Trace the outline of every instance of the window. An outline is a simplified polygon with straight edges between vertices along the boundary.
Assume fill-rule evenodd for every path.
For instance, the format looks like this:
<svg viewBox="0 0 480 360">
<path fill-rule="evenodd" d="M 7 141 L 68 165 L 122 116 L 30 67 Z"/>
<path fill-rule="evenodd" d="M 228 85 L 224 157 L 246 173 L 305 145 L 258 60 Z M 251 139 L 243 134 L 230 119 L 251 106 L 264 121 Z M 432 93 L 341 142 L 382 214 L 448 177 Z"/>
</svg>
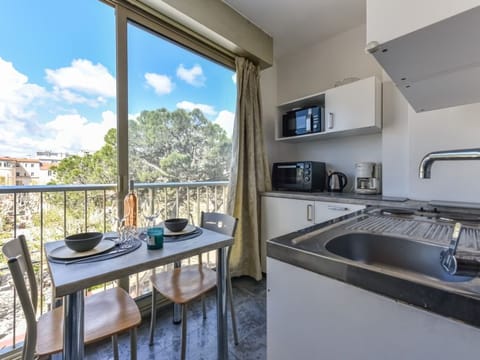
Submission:
<svg viewBox="0 0 480 360">
<path fill-rule="evenodd" d="M 16 172 L 16 176 L 20 176 L 20 172 Z"/>
<path fill-rule="evenodd" d="M 33 176 L 34 176 L 34 172 L 31 172 L 30 175 Z"/>
<path fill-rule="evenodd" d="M 129 170 L 135 180 L 142 182 L 172 182 L 228 180 L 231 155 L 231 137 L 233 128 L 236 94 L 236 86 L 233 79 L 234 71 L 193 52 L 142 27 L 130 22 L 128 26 L 128 81 L 129 145 Z"/>
<path fill-rule="evenodd" d="M 20 158 L 42 156 L 53 157 L 59 153 L 80 154 L 92 154 L 104 145 L 107 132 L 116 128 L 115 9 L 99 0 L 32 2 L 28 0 L 17 0 L 3 3 L 0 15 L 0 79 L 8 79 L 2 85 L 2 92 L 7 95 L 0 98 L 0 118 L 7 120 L 5 126 L 10 135 L 0 138 L 0 154 Z M 115 183 L 115 178 L 104 179 L 99 175 L 89 183 Z M 37 168 L 37 162 L 25 161 L 16 167 Z M 57 177 L 59 182 L 72 182 L 71 170 L 69 174 Z M 88 165 L 90 157 L 81 164 L 72 161 L 71 167 Z M 15 31 L 15 42 L 10 36 Z M 96 173 L 87 169 L 86 174 Z"/>
</svg>

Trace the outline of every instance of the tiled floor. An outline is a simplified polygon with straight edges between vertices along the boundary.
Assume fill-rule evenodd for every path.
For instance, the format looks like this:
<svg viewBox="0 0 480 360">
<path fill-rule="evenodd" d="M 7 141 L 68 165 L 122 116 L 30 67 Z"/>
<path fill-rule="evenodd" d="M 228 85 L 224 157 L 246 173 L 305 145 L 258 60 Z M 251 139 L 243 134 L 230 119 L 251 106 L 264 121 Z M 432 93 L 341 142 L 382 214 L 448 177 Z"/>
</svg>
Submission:
<svg viewBox="0 0 480 360">
<path fill-rule="evenodd" d="M 229 326 L 229 360 L 266 360 L 266 297 L 265 280 L 258 282 L 248 277 L 233 279 L 234 300 L 240 344 L 234 346 L 230 323 L 230 316 L 228 312 Z M 155 335 L 155 342 L 153 346 L 148 346 L 149 326 L 150 317 L 144 318 L 138 332 L 138 360 L 145 360 L 175 360 L 180 358 L 180 339 L 181 325 L 172 324 L 172 306 L 157 311 L 157 325 Z M 206 299 L 207 311 L 207 320 L 202 319 L 201 302 L 197 301 L 191 304 L 188 311 L 187 339 L 187 359 L 198 360 L 204 360 L 217 359 L 216 350 L 216 307 L 214 290 L 208 294 Z M 110 340 L 86 347 L 86 358 L 92 360 L 109 359 L 113 358 Z M 126 334 L 119 337 L 119 345 L 120 359 L 130 359 L 129 338 Z"/>
</svg>

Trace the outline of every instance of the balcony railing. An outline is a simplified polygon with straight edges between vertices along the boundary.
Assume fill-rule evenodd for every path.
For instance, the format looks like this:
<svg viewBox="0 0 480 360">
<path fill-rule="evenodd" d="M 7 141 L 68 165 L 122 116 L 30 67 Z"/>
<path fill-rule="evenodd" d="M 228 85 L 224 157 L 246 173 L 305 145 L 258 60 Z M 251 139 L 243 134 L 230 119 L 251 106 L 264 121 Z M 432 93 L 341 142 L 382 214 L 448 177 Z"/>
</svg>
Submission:
<svg viewBox="0 0 480 360">
<path fill-rule="evenodd" d="M 0 244 L 20 234 L 25 234 L 32 256 L 39 286 L 39 308 L 37 312 L 42 313 L 51 309 L 53 296 L 43 246 L 45 242 L 59 240 L 69 234 L 86 231 L 116 231 L 117 201 L 116 184 L 106 185 L 64 185 L 42 186 L 0 186 Z M 172 217 L 186 217 L 195 224 L 199 224 L 201 211 L 209 211 L 226 212 L 227 181 L 211 182 L 167 183 L 137 183 L 135 186 L 139 201 L 138 209 L 140 226 L 145 225 L 145 216 L 159 214 L 157 221 Z M 0 258 L 0 358 L 21 345 L 24 339 L 25 325 L 23 314 L 15 293 L 5 259 Z M 135 298 L 140 298 L 151 291 L 148 278 L 150 273 L 144 272 L 130 276 L 129 283 L 130 294 Z M 214 252 L 204 255 L 204 261 L 210 266 L 215 266 L 216 258 Z M 98 291 L 115 285 L 114 283 L 101 284 L 85 291 Z M 152 271 L 163 271 L 174 264 L 152 269 Z M 198 261 L 196 257 L 181 261 L 188 264 Z"/>
</svg>

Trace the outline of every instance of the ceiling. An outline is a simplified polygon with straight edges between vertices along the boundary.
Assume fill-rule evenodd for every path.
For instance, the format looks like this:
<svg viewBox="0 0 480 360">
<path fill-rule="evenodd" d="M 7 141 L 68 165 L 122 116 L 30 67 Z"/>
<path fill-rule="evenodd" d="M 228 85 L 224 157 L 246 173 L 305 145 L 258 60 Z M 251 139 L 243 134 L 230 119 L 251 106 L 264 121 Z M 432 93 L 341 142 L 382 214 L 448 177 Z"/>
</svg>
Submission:
<svg viewBox="0 0 480 360">
<path fill-rule="evenodd" d="M 278 57 L 326 39 L 336 34 L 365 23 L 366 14 L 366 0 L 222 0 L 228 5 L 274 38 L 274 56 Z"/>
</svg>

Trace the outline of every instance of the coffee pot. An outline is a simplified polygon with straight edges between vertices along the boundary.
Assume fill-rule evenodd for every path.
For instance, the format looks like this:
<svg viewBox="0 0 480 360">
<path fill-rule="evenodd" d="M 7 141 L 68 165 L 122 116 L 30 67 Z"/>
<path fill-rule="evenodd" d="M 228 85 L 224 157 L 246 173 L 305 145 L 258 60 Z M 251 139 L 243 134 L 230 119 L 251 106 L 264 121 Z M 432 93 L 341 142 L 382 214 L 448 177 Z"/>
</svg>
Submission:
<svg viewBox="0 0 480 360">
<path fill-rule="evenodd" d="M 354 191 L 360 194 L 381 194 L 381 164 L 372 162 L 362 162 L 356 164 Z"/>
<path fill-rule="evenodd" d="M 346 175 L 340 172 L 333 172 L 328 176 L 327 183 L 327 190 L 330 192 L 342 192 L 343 190 L 346 186 L 348 181 Z"/>
</svg>

